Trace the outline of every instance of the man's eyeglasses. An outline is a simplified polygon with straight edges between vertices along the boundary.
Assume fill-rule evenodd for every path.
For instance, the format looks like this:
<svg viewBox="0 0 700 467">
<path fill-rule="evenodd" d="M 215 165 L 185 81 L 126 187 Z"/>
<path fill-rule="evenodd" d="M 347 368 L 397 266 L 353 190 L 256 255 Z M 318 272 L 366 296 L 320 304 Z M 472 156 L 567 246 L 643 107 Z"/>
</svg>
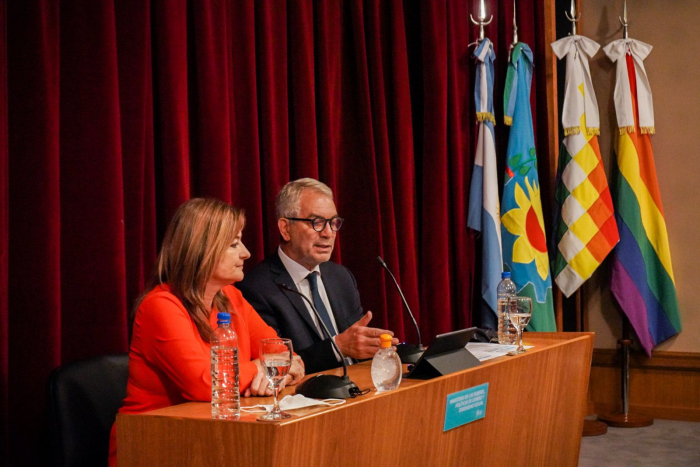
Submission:
<svg viewBox="0 0 700 467">
<path fill-rule="evenodd" d="M 309 222 L 312 226 L 315 231 L 320 232 L 324 230 L 327 224 L 329 224 L 332 231 L 338 231 L 342 226 L 344 219 L 337 216 L 330 219 L 328 219 L 321 217 L 314 217 L 309 219 L 305 218 L 286 218 L 287 220 L 294 221 L 298 221 Z"/>
</svg>

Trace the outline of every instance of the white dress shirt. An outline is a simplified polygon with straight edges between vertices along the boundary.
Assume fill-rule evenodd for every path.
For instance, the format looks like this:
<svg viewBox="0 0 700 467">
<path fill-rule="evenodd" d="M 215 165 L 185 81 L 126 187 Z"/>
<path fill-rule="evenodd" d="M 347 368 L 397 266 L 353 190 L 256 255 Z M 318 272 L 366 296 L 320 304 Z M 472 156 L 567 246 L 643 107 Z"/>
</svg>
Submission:
<svg viewBox="0 0 700 467">
<path fill-rule="evenodd" d="M 338 330 L 333 311 L 323 282 L 323 278 L 320 269 L 318 265 L 311 271 L 302 265 L 298 263 L 285 254 L 282 249 L 278 246 L 278 254 L 282 262 L 293 281 L 296 289 L 306 297 L 313 303 L 313 299 L 307 277 L 312 272 L 316 272 L 318 275 L 317 283 L 320 297 L 327 310 L 336 335 Z M 325 337 L 325 333 L 322 329 L 315 314 L 311 308 L 308 302 L 304 300 L 305 306 L 320 335 Z M 340 358 L 334 347 L 334 353 L 336 353 L 336 357 L 340 362 Z M 333 339 L 335 343 L 335 335 Z"/>
</svg>

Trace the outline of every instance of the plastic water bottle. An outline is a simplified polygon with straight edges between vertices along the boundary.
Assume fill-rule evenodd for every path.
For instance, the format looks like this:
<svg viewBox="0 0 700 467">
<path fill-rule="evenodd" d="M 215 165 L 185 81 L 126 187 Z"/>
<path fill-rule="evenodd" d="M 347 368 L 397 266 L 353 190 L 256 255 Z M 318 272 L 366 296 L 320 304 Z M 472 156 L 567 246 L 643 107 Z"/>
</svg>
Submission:
<svg viewBox="0 0 700 467">
<path fill-rule="evenodd" d="M 508 305 L 510 298 L 516 297 L 516 287 L 514 283 L 511 279 L 511 273 L 506 271 L 502 273 L 502 279 L 497 288 L 498 326 L 498 343 L 512 345 L 516 343 L 517 335 L 516 329 L 511 322 L 508 315 Z"/>
<path fill-rule="evenodd" d="M 211 338 L 211 365 L 212 395 L 211 400 L 212 418 L 221 419 L 240 419 L 239 363 L 238 358 L 238 341 L 237 336 L 231 325 L 230 313 L 220 312 L 217 316 L 218 327 L 213 331 Z"/>
<path fill-rule="evenodd" d="M 402 376 L 402 367 L 400 358 L 391 346 L 392 337 L 388 334 L 383 334 L 379 337 L 381 342 L 380 348 L 375 354 L 372 361 L 371 370 L 371 374 L 372 380 L 378 392 L 384 392 L 393 390 L 399 387 Z"/>
</svg>

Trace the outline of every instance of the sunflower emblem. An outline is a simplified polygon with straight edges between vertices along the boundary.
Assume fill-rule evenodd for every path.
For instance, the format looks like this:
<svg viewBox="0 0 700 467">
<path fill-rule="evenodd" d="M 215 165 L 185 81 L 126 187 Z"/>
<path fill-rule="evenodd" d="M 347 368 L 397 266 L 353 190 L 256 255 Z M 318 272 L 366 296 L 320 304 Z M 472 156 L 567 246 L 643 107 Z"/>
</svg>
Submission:
<svg viewBox="0 0 700 467">
<path fill-rule="evenodd" d="M 526 185 L 528 193 L 526 194 L 519 183 L 516 183 L 514 194 L 518 207 L 510 210 L 503 215 L 501 220 L 504 227 L 517 238 L 513 245 L 513 262 L 528 264 L 535 261 L 538 274 L 544 280 L 549 274 L 549 264 L 540 195 L 540 188 L 536 181 L 531 186 L 529 179 L 525 178 Z"/>
</svg>

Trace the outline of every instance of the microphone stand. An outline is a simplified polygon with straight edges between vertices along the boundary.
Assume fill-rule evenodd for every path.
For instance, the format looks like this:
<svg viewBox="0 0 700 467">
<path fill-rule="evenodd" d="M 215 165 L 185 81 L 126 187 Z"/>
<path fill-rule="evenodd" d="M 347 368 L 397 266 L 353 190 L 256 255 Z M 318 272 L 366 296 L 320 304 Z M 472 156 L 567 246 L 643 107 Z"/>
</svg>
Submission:
<svg viewBox="0 0 700 467">
<path fill-rule="evenodd" d="M 417 363 L 425 350 L 423 346 L 420 331 L 414 316 L 400 287 L 396 279 L 384 261 L 381 256 L 377 256 L 377 260 L 384 269 L 389 273 L 401 297 L 407 311 L 414 324 L 418 338 L 418 344 L 410 344 L 402 343 L 396 346 L 398 354 L 402 363 L 408 363 L 413 364 Z"/>
<path fill-rule="evenodd" d="M 301 296 L 309 305 L 326 335 L 329 337 L 331 344 L 340 357 L 343 368 L 343 376 L 320 374 L 314 376 L 297 385 L 295 392 L 311 398 L 322 399 L 328 399 L 332 398 L 341 399 L 353 398 L 364 393 L 358 387 L 355 383 L 350 380 L 347 374 L 347 365 L 338 346 L 332 338 L 332 335 L 326 326 L 312 302 L 303 294 L 297 290 L 285 284 L 278 284 L 279 287 L 287 291 Z"/>
</svg>

